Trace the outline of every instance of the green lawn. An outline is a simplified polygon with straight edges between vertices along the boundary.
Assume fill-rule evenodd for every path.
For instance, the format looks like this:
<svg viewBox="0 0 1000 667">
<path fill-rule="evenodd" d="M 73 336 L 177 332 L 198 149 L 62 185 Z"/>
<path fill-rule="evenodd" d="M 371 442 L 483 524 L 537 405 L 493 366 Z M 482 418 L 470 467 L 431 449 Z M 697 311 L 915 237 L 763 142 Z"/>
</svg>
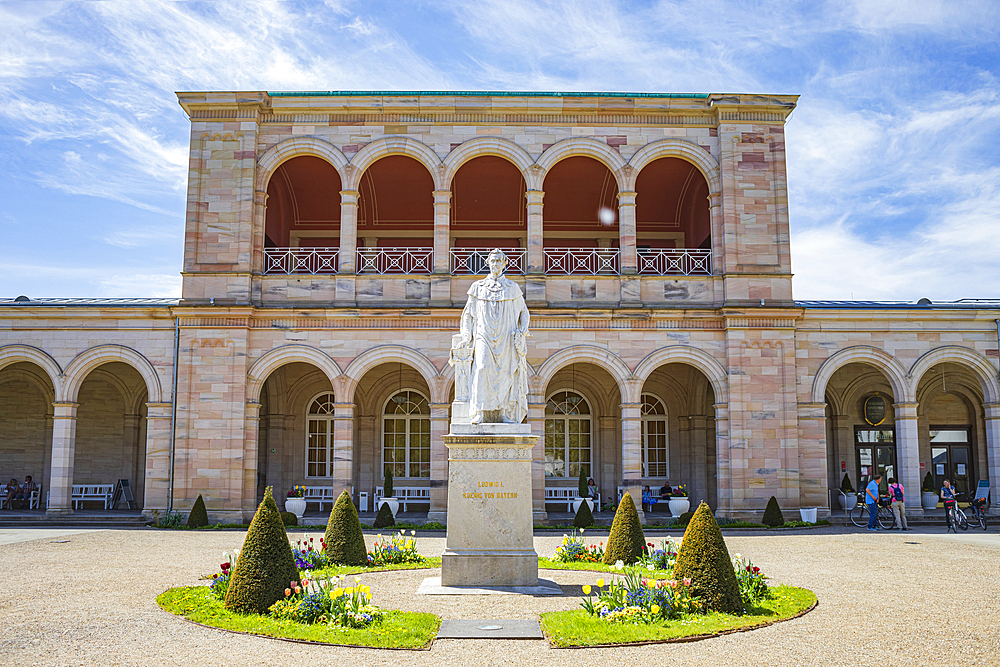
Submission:
<svg viewBox="0 0 1000 667">
<path fill-rule="evenodd" d="M 544 557 L 539 557 L 538 567 L 541 569 L 562 570 L 590 571 L 614 573 L 617 572 L 613 567 L 600 562 L 596 563 L 576 561 L 574 562 L 561 562 Z M 647 578 L 666 578 L 670 573 L 663 570 L 658 570 L 652 573 L 647 573 Z"/>
<path fill-rule="evenodd" d="M 404 648 L 417 649 L 427 647 L 436 635 L 441 620 L 433 614 L 393 610 L 380 622 L 364 629 L 354 629 L 318 624 L 310 625 L 289 621 L 280 621 L 268 616 L 235 614 L 225 609 L 223 602 L 217 599 L 207 586 L 171 588 L 157 597 L 157 602 L 163 609 L 197 623 L 236 632 L 314 642 L 378 648 Z"/>
<path fill-rule="evenodd" d="M 817 602 L 815 594 L 806 589 L 784 586 L 772 588 L 772 597 L 763 601 L 743 617 L 712 612 L 706 615 L 686 616 L 682 620 L 664 621 L 658 624 L 630 624 L 610 623 L 589 615 L 582 609 L 541 614 L 542 629 L 552 645 L 558 647 L 574 647 L 676 641 L 693 637 L 708 637 L 729 632 L 755 628 L 791 618 L 810 610 Z"/>
</svg>

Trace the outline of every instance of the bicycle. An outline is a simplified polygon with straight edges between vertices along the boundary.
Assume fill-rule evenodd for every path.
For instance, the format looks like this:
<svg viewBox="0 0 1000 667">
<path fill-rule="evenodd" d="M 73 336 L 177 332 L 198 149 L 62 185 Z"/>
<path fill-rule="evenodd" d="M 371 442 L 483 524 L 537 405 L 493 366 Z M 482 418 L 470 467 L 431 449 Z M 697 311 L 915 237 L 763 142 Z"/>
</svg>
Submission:
<svg viewBox="0 0 1000 667">
<path fill-rule="evenodd" d="M 948 504 L 949 501 L 945 501 L 946 505 L 946 519 L 949 527 L 945 530 L 954 530 L 956 526 L 964 531 L 968 531 L 969 523 L 967 516 L 959 506 L 957 500 L 958 496 L 956 494 L 950 501 L 950 507 Z"/>
<path fill-rule="evenodd" d="M 877 517 L 877 523 L 884 530 L 889 530 L 895 527 L 896 524 L 895 517 L 891 509 L 888 497 L 880 497 L 878 502 Z M 858 494 L 858 503 L 851 513 L 851 519 L 854 524 L 859 527 L 866 527 L 869 519 L 869 512 L 867 503 L 863 502 L 864 498 L 862 494 Z"/>
<path fill-rule="evenodd" d="M 971 512 L 967 515 L 969 524 L 972 527 L 979 527 L 985 531 L 987 527 L 986 507 L 986 498 L 975 498 L 970 501 L 968 508 Z"/>
</svg>

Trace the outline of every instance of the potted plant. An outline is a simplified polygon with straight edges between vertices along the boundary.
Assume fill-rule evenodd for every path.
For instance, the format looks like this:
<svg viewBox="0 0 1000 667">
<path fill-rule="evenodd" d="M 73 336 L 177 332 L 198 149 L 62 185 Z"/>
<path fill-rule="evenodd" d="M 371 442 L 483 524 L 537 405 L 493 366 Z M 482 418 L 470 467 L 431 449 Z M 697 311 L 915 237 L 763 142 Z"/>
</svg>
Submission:
<svg viewBox="0 0 1000 667">
<path fill-rule="evenodd" d="M 679 485 L 673 489 L 668 504 L 671 516 L 676 518 L 689 511 L 690 507 L 690 502 L 688 496 L 688 492 L 685 485 Z"/>
<path fill-rule="evenodd" d="M 855 508 L 857 504 L 857 496 L 849 477 L 850 476 L 845 472 L 840 488 L 842 492 L 838 499 L 842 509 L 849 512 Z"/>
<path fill-rule="evenodd" d="M 923 510 L 931 510 L 936 508 L 939 501 L 939 497 L 932 474 L 929 470 L 925 476 L 922 486 L 921 502 Z"/>
<path fill-rule="evenodd" d="M 590 510 L 593 512 L 594 507 L 594 503 L 589 497 L 589 490 L 588 479 L 584 473 L 582 465 L 580 469 L 580 474 L 578 482 L 578 495 L 574 500 L 572 504 L 573 513 L 576 514 L 583 502 L 587 503 Z"/>
<path fill-rule="evenodd" d="M 393 479 L 392 470 L 388 466 L 385 468 L 384 479 L 383 496 L 378 502 L 376 509 L 377 512 L 383 504 L 387 504 L 394 518 L 398 512 L 399 504 L 398 500 L 394 496 Z"/>
<path fill-rule="evenodd" d="M 299 521 L 302 519 L 306 509 L 305 490 L 305 486 L 296 485 L 287 493 L 287 497 L 284 504 L 285 511 L 293 513 Z"/>
</svg>

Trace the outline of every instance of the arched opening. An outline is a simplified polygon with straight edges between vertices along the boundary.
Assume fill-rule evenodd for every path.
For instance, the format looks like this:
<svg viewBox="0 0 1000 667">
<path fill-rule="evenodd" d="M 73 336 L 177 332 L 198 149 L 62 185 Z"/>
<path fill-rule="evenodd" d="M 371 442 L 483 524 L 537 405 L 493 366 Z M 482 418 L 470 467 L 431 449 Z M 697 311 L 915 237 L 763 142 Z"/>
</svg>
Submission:
<svg viewBox="0 0 1000 667">
<path fill-rule="evenodd" d="M 19 362 L 0 369 L 0 486 L 5 486 L 13 477 L 20 486 L 26 475 L 31 475 L 33 482 L 39 486 L 40 492 L 39 511 L 45 511 L 44 497 L 50 483 L 51 454 L 54 389 L 50 380 L 44 369 L 30 362 Z"/>
<path fill-rule="evenodd" d="M 699 169 L 681 158 L 667 157 L 652 161 L 643 168 L 636 178 L 636 236 L 638 268 L 640 273 L 665 274 L 710 273 L 710 264 L 707 259 L 712 249 L 708 183 Z"/>
<path fill-rule="evenodd" d="M 598 487 L 603 505 L 615 506 L 622 477 L 621 436 L 621 393 L 613 376 L 601 366 L 589 363 L 574 363 L 561 368 L 550 380 L 547 387 L 544 432 L 545 464 L 545 490 L 558 490 L 575 495 L 581 470 L 587 478 L 593 478 Z M 567 511 L 565 502 L 552 501 L 548 506 L 549 511 Z"/>
<path fill-rule="evenodd" d="M 433 234 L 434 220 L 433 197 L 434 186 L 432 177 L 425 166 L 413 158 L 402 155 L 392 155 L 380 159 L 370 166 L 361 177 L 359 191 L 358 228 L 358 273 L 429 273 L 433 268 Z"/>
<path fill-rule="evenodd" d="M 855 490 L 863 489 L 877 472 L 883 475 L 881 489 L 887 493 L 889 477 L 902 478 L 901 457 L 897 445 L 893 389 L 886 375 L 877 367 L 863 363 L 849 363 L 834 371 L 826 387 L 827 418 L 827 451 L 829 470 L 829 489 L 840 489 L 845 474 Z"/>
<path fill-rule="evenodd" d="M 661 488 L 685 485 L 693 507 L 703 500 L 713 507 L 717 507 L 715 412 L 714 406 L 716 399 L 711 383 L 705 374 L 693 366 L 682 363 L 668 363 L 660 366 L 650 373 L 643 384 L 641 401 L 642 427 L 642 475 L 641 484 L 650 486 L 654 497 L 659 496 Z M 658 503 L 652 506 L 652 513 L 668 512 L 666 503 Z"/>
<path fill-rule="evenodd" d="M 144 500 L 147 386 L 140 373 L 131 366 L 121 362 L 108 362 L 91 370 L 81 384 L 78 393 L 73 485 L 116 485 L 119 479 L 127 479 L 138 507 L 142 508 Z M 105 509 L 101 501 L 89 500 L 77 503 L 78 509 Z"/>
<path fill-rule="evenodd" d="M 276 498 L 280 498 L 295 485 L 331 487 L 335 478 L 334 395 L 330 380 L 324 372 L 312 364 L 303 362 L 292 362 L 280 366 L 268 375 L 261 390 L 258 430 L 257 493 L 259 502 L 268 486 L 273 487 Z M 322 509 L 311 504 L 307 510 Z"/>
<path fill-rule="evenodd" d="M 356 488 L 370 499 L 369 510 L 377 509 L 375 503 L 384 489 L 386 468 L 392 470 L 397 498 L 406 497 L 405 512 L 429 510 L 431 477 L 430 399 L 431 393 L 426 380 L 416 369 L 406 363 L 390 362 L 374 366 L 362 376 L 355 390 L 354 459 Z"/>
<path fill-rule="evenodd" d="M 918 429 L 920 460 L 931 474 L 936 488 L 940 489 L 944 479 L 948 478 L 962 496 L 975 491 L 979 478 L 987 478 L 987 458 L 982 386 L 974 372 L 960 363 L 939 363 L 925 371 L 917 387 L 918 413 Z"/>
<path fill-rule="evenodd" d="M 618 251 L 619 233 L 617 218 L 617 204 L 618 186 L 614 175 L 608 167 L 596 159 L 583 156 L 575 156 L 560 161 L 549 170 L 544 179 L 543 240 L 546 273 L 583 274 L 617 273 L 619 269 Z M 603 208 L 614 212 L 614 217 L 610 224 L 601 221 L 600 212 Z"/>
<path fill-rule="evenodd" d="M 525 182 L 520 170 L 509 161 L 501 157 L 488 155 L 472 159 L 459 168 L 452 182 L 451 221 L 452 273 L 480 273 L 486 270 L 485 258 L 490 249 L 498 247 L 505 250 L 509 260 L 507 273 L 514 274 L 524 273 L 524 257 L 527 240 Z"/>
<path fill-rule="evenodd" d="M 264 258 L 265 273 L 336 273 L 338 265 L 336 252 L 339 247 L 341 209 L 340 202 L 341 179 L 336 169 L 323 159 L 312 156 L 301 156 L 290 159 L 278 166 L 268 182 L 265 219 Z"/>
</svg>

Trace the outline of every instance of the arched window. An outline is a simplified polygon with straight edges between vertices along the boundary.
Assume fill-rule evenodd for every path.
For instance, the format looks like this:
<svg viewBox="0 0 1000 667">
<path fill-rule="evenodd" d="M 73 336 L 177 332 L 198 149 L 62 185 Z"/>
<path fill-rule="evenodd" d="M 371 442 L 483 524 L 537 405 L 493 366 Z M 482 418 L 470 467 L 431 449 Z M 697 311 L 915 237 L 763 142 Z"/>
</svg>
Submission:
<svg viewBox="0 0 1000 667">
<path fill-rule="evenodd" d="M 572 390 L 555 393 L 546 404 L 545 431 L 545 476 L 557 478 L 578 478 L 582 469 L 585 476 L 592 477 L 591 454 L 591 410 L 587 400 Z"/>
<path fill-rule="evenodd" d="M 404 390 L 397 393 L 386 403 L 383 422 L 383 476 L 386 468 L 391 469 L 394 478 L 430 478 L 430 412 L 427 399 L 415 391 Z"/>
<path fill-rule="evenodd" d="M 643 477 L 669 477 L 668 445 L 667 428 L 667 415 L 663 403 L 653 395 L 642 394 L 641 421 L 642 463 Z"/>
<path fill-rule="evenodd" d="M 333 474 L 334 397 L 333 393 L 326 393 L 317 397 L 310 405 L 307 416 L 307 477 L 329 477 Z"/>
</svg>

